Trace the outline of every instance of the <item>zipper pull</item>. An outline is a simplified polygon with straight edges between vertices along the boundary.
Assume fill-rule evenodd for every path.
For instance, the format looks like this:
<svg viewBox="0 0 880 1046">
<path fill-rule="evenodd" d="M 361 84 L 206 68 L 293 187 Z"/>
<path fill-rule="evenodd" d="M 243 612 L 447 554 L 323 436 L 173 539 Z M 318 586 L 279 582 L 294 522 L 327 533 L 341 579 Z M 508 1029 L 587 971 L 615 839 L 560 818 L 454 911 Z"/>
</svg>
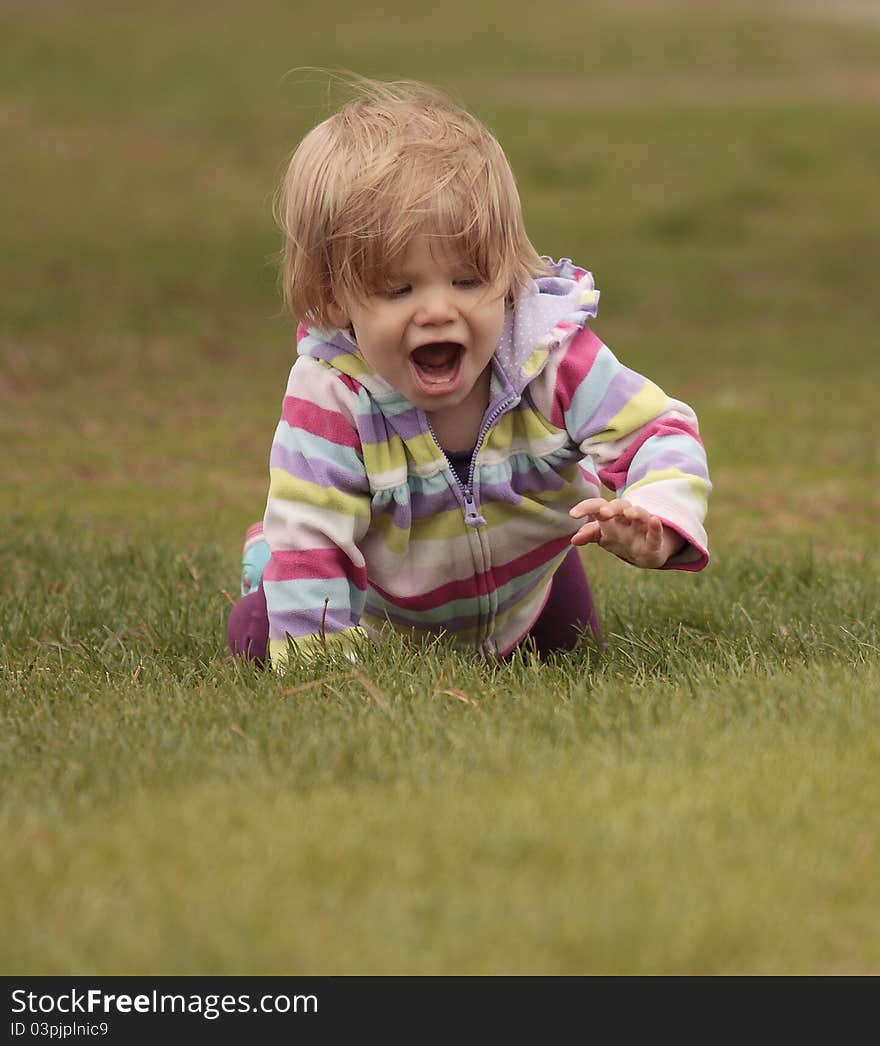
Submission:
<svg viewBox="0 0 880 1046">
<path fill-rule="evenodd" d="M 478 527 L 486 525 L 486 520 L 478 511 L 471 490 L 466 487 L 464 492 L 465 498 L 465 521 L 468 526 L 474 527 Z"/>
</svg>

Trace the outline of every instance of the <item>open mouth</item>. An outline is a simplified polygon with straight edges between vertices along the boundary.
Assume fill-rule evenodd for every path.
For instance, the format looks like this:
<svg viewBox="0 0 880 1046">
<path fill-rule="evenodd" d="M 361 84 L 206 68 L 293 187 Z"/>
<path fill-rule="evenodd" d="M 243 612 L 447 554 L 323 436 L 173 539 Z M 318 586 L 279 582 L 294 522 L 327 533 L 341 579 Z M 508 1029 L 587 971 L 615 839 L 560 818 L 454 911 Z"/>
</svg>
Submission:
<svg viewBox="0 0 880 1046">
<path fill-rule="evenodd" d="M 429 394 L 436 394 L 452 391 L 457 384 L 460 373 L 464 350 L 461 344 L 453 342 L 437 342 L 420 346 L 410 355 L 410 362 L 416 385 L 422 391 Z"/>
</svg>

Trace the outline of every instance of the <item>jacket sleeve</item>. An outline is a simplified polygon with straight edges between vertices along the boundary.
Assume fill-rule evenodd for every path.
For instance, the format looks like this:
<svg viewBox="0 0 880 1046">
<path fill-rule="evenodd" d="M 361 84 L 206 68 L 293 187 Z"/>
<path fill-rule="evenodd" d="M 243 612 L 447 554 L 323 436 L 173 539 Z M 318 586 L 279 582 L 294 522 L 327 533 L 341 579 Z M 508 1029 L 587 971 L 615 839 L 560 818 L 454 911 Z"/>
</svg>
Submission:
<svg viewBox="0 0 880 1046">
<path fill-rule="evenodd" d="M 586 457 L 581 466 L 621 497 L 648 510 L 685 538 L 685 547 L 668 561 L 665 567 L 699 571 L 709 562 L 704 522 L 711 485 L 696 415 L 687 404 L 669 397 L 650 380 L 622 365 L 590 328 L 584 328 L 571 340 L 555 367 L 553 401 L 554 423 L 564 428 Z"/>
<path fill-rule="evenodd" d="M 365 601 L 367 568 L 359 547 L 370 521 L 370 494 L 356 422 L 357 393 L 336 372 L 317 361 L 301 357 L 292 368 L 271 450 L 269 490 L 263 529 L 272 554 L 263 576 L 269 622 L 269 655 L 273 668 L 282 669 L 287 660 L 290 641 L 303 654 L 313 654 L 330 644 L 350 651 L 361 632 L 358 625 Z"/>
</svg>

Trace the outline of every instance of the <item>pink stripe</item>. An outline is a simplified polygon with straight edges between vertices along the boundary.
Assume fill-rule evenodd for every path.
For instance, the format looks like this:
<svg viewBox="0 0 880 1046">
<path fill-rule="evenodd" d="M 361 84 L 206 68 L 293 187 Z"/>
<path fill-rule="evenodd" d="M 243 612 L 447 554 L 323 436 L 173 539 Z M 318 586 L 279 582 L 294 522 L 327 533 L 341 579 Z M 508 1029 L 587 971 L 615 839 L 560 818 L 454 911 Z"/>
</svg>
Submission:
<svg viewBox="0 0 880 1046">
<path fill-rule="evenodd" d="M 389 603 L 402 609 L 414 611 L 425 611 L 437 608 L 455 600 L 476 598 L 481 595 L 488 595 L 507 583 L 543 566 L 569 545 L 569 539 L 564 537 L 548 543 L 487 573 L 477 573 L 466 579 L 448 582 L 423 594 L 406 597 L 390 594 L 371 581 L 372 588 Z"/>
<path fill-rule="evenodd" d="M 494 576 L 501 585 L 522 576 L 543 566 L 557 555 L 564 549 L 568 549 L 570 545 L 570 539 L 567 535 L 545 544 L 511 561 L 494 571 Z"/>
<path fill-rule="evenodd" d="M 652 437 L 683 434 L 692 438 L 701 446 L 703 445 L 698 433 L 694 428 L 682 420 L 674 419 L 660 419 L 648 425 L 622 455 L 599 473 L 602 482 L 611 489 L 617 491 L 626 481 L 627 473 L 634 457 L 645 442 Z"/>
<path fill-rule="evenodd" d="M 566 352 L 558 367 L 552 412 L 552 422 L 564 431 L 566 427 L 564 416 L 568 410 L 574 393 L 591 369 L 604 344 L 591 329 L 585 327 L 572 339 Z"/>
<path fill-rule="evenodd" d="M 255 538 L 263 536 L 263 531 L 264 527 L 262 520 L 253 524 L 246 530 L 245 541 L 246 544 Z"/>
<path fill-rule="evenodd" d="M 294 428 L 298 428 L 342 446 L 360 450 L 361 445 L 357 432 L 348 419 L 338 412 L 327 409 L 295 396 L 285 396 L 282 408 L 282 419 Z"/>
<path fill-rule="evenodd" d="M 385 601 L 396 607 L 413 611 L 425 611 L 440 607 L 455 600 L 473 599 L 486 592 L 484 582 L 481 586 L 482 575 L 475 574 L 468 578 L 446 583 L 426 593 L 408 597 L 392 594 L 381 588 L 373 582 L 372 587 Z"/>
<path fill-rule="evenodd" d="M 289 550 L 274 550 L 264 573 L 264 579 L 268 581 L 280 581 L 314 579 L 327 579 L 346 578 L 363 591 L 366 587 L 366 568 L 355 566 L 342 549 L 336 547 L 328 549 Z"/>
<path fill-rule="evenodd" d="M 581 475 L 581 479 L 587 484 L 596 488 L 597 491 L 601 490 L 601 484 L 594 474 L 586 469 L 583 465 L 579 464 L 578 467 Z"/>
</svg>

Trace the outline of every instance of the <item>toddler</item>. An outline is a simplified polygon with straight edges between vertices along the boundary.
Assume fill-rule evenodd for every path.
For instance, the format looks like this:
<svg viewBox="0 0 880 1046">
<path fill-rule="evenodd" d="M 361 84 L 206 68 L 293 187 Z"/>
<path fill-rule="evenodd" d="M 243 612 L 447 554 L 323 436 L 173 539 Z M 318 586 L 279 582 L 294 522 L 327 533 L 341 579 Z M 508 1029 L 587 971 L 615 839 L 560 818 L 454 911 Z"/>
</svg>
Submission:
<svg viewBox="0 0 880 1046">
<path fill-rule="evenodd" d="M 483 124 L 434 89 L 423 85 L 365 83 L 356 97 L 305 136 L 291 159 L 279 196 L 285 300 L 299 322 L 297 349 L 270 455 L 270 483 L 264 521 L 247 532 L 241 599 L 232 610 L 227 637 L 234 652 L 281 669 L 293 648 L 305 654 L 336 645 L 351 654 L 364 634 L 378 640 L 384 627 L 446 635 L 457 648 L 502 658 L 527 640 L 541 654 L 574 648 L 585 629 L 600 634 L 592 597 L 576 545 L 596 544 L 637 567 L 700 570 L 709 560 L 703 523 L 710 484 L 694 411 L 620 363 L 592 329 L 599 295 L 590 273 L 566 260 L 554 262 L 538 255 L 526 235 L 518 192 L 504 152 Z M 618 497 L 602 498 L 602 483 Z"/>
</svg>

